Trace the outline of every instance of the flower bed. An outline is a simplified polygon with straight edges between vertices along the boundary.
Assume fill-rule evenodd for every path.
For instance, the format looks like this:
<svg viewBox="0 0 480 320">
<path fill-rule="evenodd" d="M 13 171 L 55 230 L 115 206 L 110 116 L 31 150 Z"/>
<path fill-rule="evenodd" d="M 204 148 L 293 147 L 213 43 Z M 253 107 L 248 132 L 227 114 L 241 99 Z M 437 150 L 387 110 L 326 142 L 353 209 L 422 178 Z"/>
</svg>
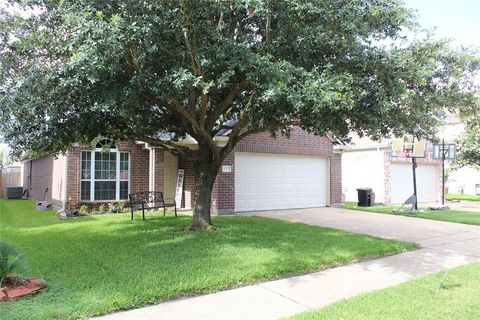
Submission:
<svg viewBox="0 0 480 320">
<path fill-rule="evenodd" d="M 24 279 L 22 278 L 18 278 L 13 280 L 5 287 L 0 289 L 0 301 L 9 301 L 14 300 L 33 294 L 35 294 L 42 290 L 47 285 L 39 278 L 28 278 Z"/>
</svg>

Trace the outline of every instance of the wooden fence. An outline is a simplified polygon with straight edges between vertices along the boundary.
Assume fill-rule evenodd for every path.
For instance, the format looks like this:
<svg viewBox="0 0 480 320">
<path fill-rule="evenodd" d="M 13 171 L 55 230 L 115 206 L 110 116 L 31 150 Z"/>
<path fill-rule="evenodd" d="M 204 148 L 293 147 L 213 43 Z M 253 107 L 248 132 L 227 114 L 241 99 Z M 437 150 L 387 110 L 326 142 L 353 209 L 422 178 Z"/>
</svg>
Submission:
<svg viewBox="0 0 480 320">
<path fill-rule="evenodd" d="M 4 198 L 6 193 L 6 188 L 9 187 L 20 187 L 22 186 L 21 175 L 21 168 L 19 167 L 12 167 L 8 168 L 0 168 L 0 198 Z"/>
</svg>

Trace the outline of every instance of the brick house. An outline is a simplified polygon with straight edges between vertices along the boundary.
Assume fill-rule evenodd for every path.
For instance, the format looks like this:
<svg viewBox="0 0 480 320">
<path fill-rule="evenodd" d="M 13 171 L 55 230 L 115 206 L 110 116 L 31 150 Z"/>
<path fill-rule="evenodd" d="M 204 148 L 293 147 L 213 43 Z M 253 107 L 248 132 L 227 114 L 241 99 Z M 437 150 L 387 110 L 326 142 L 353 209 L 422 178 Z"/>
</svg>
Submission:
<svg viewBox="0 0 480 320">
<path fill-rule="evenodd" d="M 413 181 L 412 162 L 411 158 L 392 156 L 392 139 L 385 139 L 381 141 L 374 141 L 367 138 L 361 138 L 351 134 L 352 144 L 345 146 L 336 146 L 335 149 L 342 152 L 342 178 L 343 196 L 345 201 L 358 201 L 357 188 L 372 188 L 375 193 L 375 202 L 389 204 L 400 204 L 413 194 Z M 440 160 L 433 159 L 433 146 L 428 142 L 424 158 L 417 158 L 417 164 L 416 173 L 418 202 L 423 203 L 437 202 L 441 200 L 442 179 L 441 164 Z"/>
<path fill-rule="evenodd" d="M 289 139 L 283 136 L 272 138 L 267 132 L 250 136 L 239 142 L 234 150 L 225 160 L 215 182 L 212 197 L 212 210 L 216 213 L 228 213 L 246 211 L 332 206 L 341 202 L 341 155 L 333 150 L 333 141 L 327 137 L 314 136 L 296 127 Z M 166 197 L 174 198 L 176 187 L 177 171 L 182 168 L 185 174 L 181 208 L 188 209 L 192 207 L 195 182 L 193 169 L 189 162 L 175 156 L 163 148 L 150 146 L 146 143 L 138 141 L 121 141 L 106 152 L 101 140 L 95 149 L 78 146 L 73 148 L 64 155 L 49 155 L 35 159 L 27 159 L 23 161 L 23 188 L 29 190 L 29 198 L 40 202 L 44 199 L 56 209 L 63 209 L 66 203 L 92 203 L 128 200 L 128 194 L 140 191 L 163 191 Z M 195 141 L 182 141 L 194 148 Z M 228 137 L 219 137 L 219 144 L 228 139 Z"/>
</svg>

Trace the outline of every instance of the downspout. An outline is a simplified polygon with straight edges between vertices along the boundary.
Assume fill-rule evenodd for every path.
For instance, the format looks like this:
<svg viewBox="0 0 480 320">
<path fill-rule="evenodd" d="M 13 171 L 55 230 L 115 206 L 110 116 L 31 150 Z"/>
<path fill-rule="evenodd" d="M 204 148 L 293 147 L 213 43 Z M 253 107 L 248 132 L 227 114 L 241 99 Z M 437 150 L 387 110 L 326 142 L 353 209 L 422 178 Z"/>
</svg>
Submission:
<svg viewBox="0 0 480 320">
<path fill-rule="evenodd" d="M 65 154 L 64 157 L 64 171 L 63 176 L 62 195 L 62 208 L 57 211 L 59 213 L 64 213 L 66 208 L 67 202 L 67 186 L 68 162 L 68 154 Z"/>
</svg>

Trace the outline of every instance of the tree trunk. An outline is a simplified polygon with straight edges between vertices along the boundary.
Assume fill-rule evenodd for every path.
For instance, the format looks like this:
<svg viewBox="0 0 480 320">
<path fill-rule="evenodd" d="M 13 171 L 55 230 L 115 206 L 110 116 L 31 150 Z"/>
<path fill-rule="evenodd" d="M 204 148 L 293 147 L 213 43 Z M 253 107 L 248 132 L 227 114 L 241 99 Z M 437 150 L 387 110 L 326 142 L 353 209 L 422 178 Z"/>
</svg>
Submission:
<svg viewBox="0 0 480 320">
<path fill-rule="evenodd" d="M 196 181 L 194 197 L 195 205 L 194 203 L 193 213 L 192 230 L 196 230 L 208 228 L 212 226 L 211 217 L 211 199 L 213 186 L 219 169 L 219 160 L 213 161 L 211 152 L 199 150 L 200 156 L 200 161 L 197 166 L 194 166 L 196 177 Z"/>
</svg>

